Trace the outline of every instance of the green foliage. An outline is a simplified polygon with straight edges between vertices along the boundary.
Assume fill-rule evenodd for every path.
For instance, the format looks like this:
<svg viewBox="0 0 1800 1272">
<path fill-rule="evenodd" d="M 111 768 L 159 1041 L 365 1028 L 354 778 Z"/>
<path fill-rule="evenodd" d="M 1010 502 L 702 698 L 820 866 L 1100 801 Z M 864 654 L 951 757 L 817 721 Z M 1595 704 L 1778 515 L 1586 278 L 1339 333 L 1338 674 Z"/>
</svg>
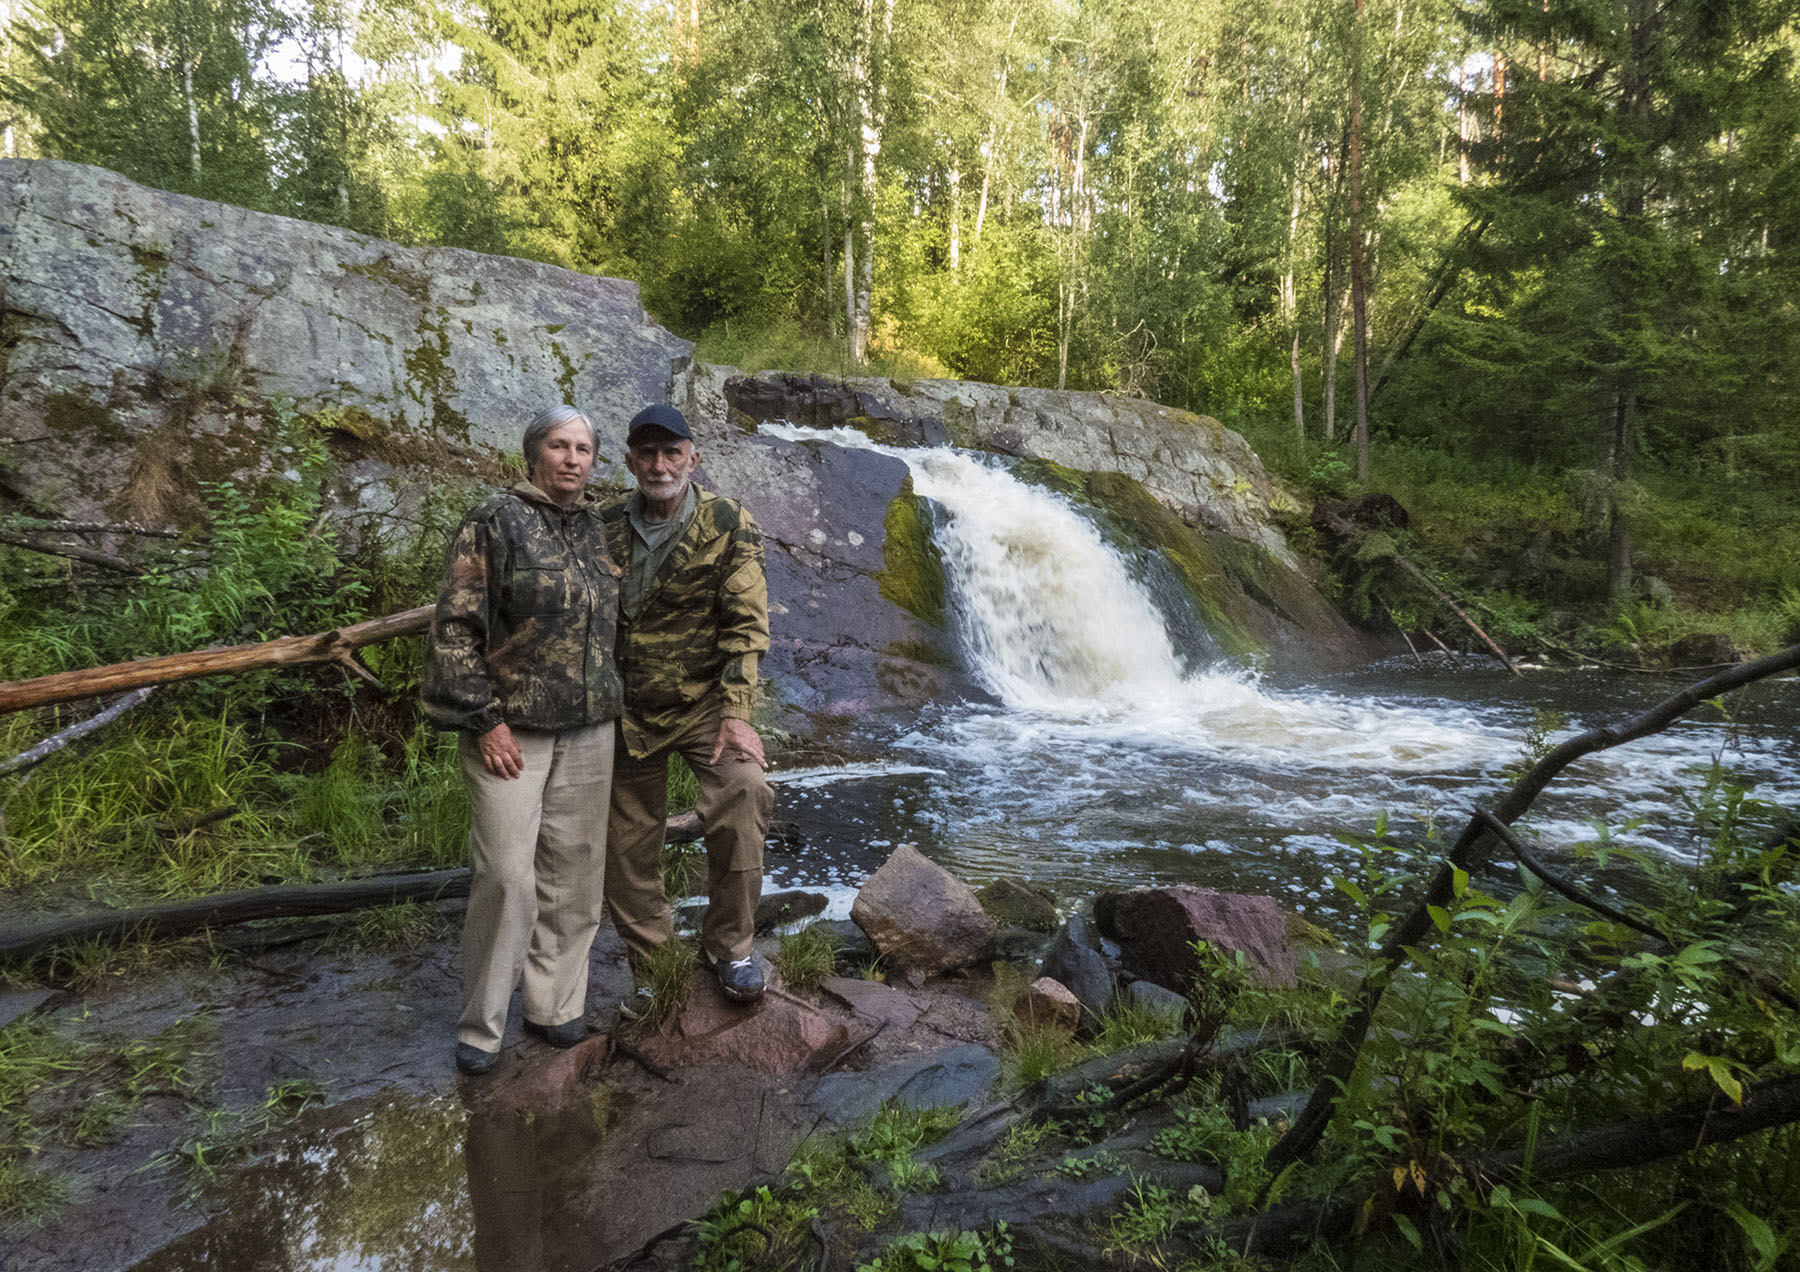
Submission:
<svg viewBox="0 0 1800 1272">
<path fill-rule="evenodd" d="M 670 754 L 668 762 L 668 810 L 672 813 L 687 812 L 697 805 L 700 792 L 697 778 L 684 759 L 676 754 Z"/>
<path fill-rule="evenodd" d="M 1735 1102 L 1749 1082 L 1789 1070 L 1800 1055 L 1800 1027 L 1769 1005 L 1729 960 L 1747 955 L 1739 934 L 1755 932 L 1755 962 L 1788 983 L 1800 968 L 1800 906 L 1787 888 L 1791 839 L 1770 832 L 1771 812 L 1716 772 L 1691 803 L 1710 848 L 1691 866 L 1604 836 L 1580 850 L 1573 874 L 1587 867 L 1632 875 L 1630 908 L 1671 936 L 1672 945 L 1646 941 L 1538 886 L 1528 874 L 1524 890 L 1498 897 L 1459 873 L 1451 905 L 1430 912 L 1434 931 L 1411 954 L 1409 973 L 1393 981 L 1328 1137 L 1331 1178 L 1391 1176 L 1396 1191 L 1445 1188 L 1469 1213 L 1471 1266 L 1525 1266 L 1535 1259 L 1597 1267 L 1753 1266 L 1778 1238 L 1767 1217 L 1794 1213 L 1800 1182 L 1788 1168 L 1770 1169 L 1788 1136 L 1709 1149 L 1701 1160 L 1640 1168 L 1629 1188 L 1526 1187 L 1482 1198 L 1438 1170 L 1444 1158 L 1473 1144 L 1538 1143 L 1600 1123 L 1708 1101 Z M 1338 884 L 1367 914 L 1371 947 L 1389 931 L 1391 882 L 1418 870 L 1378 829 L 1378 838 L 1361 842 L 1365 876 Z M 1682 1224 L 1664 1230 L 1677 1200 L 1689 1206 Z M 1552 987 L 1586 977 L 1581 995 Z M 1743 1249 L 1743 1262 L 1717 1251 Z"/>
<path fill-rule="evenodd" d="M 31 1161 L 52 1137 L 68 1145 L 91 1146 L 110 1143 L 146 1098 L 170 1096 L 192 1102 L 205 1098 L 211 1085 L 199 1072 L 209 1064 L 217 1044 L 211 1019 L 197 1016 L 176 1022 L 150 1038 L 81 1039 L 42 1020 L 27 1018 L 0 1028 L 0 1224 L 39 1222 L 51 1216 L 69 1195 L 68 1180 L 32 1167 Z"/>
<path fill-rule="evenodd" d="M 636 1023 L 636 1028 L 651 1033 L 677 1014 L 685 1003 L 692 977 L 699 964 L 698 952 L 691 942 L 679 939 L 670 939 L 656 948 L 647 967 L 633 969 L 638 983 L 650 989 L 651 995 L 648 1012 Z"/>
<path fill-rule="evenodd" d="M 845 1150 L 851 1158 L 884 1169 L 893 1187 L 902 1192 L 928 1190 L 938 1182 L 935 1167 L 915 1161 L 914 1154 L 921 1148 L 935 1141 L 959 1124 L 959 1112 L 953 1108 L 913 1109 L 890 1102 L 883 1105 L 868 1128 L 848 1142 Z"/>
<path fill-rule="evenodd" d="M 207 1109 L 198 1111 L 192 1121 L 192 1131 L 178 1145 L 154 1160 L 152 1164 L 182 1172 L 196 1189 L 211 1181 L 220 1169 L 248 1157 L 269 1137 L 298 1118 L 307 1107 L 324 1099 L 324 1091 L 314 1080 L 304 1078 L 281 1081 L 267 1088 L 262 1104 L 244 1109 Z"/>
<path fill-rule="evenodd" d="M 718 1206 L 693 1223 L 699 1246 L 698 1266 L 704 1272 L 732 1272 L 753 1266 L 779 1266 L 804 1240 L 808 1225 L 818 1211 L 785 1192 L 778 1195 L 765 1185 L 743 1192 L 726 1192 Z"/>
<path fill-rule="evenodd" d="M 371 650 L 370 661 L 389 681 L 389 694 L 375 699 L 334 668 L 255 673 L 166 688 L 107 732 L 105 746 L 71 748 L 25 778 L 0 779 L 0 886 L 46 886 L 75 874 L 100 879 L 118 898 L 212 892 L 278 878 L 299 882 L 325 871 L 359 872 L 399 865 L 433 868 L 461 860 L 468 812 L 453 738 L 421 724 L 416 706 L 422 643 L 414 639 Z M 207 540 L 118 593 L 96 598 L 77 585 L 47 604 L 41 577 L 9 553 L 0 553 L 0 675 L 23 677 L 130 657 L 330 628 L 367 617 L 366 605 L 412 605 L 428 594 L 442 554 L 443 504 L 428 494 L 417 533 L 397 536 L 364 524 L 341 530 L 324 503 L 333 465 L 323 439 L 330 423 L 279 406 L 266 424 L 289 472 L 251 490 L 227 481 L 206 486 L 212 519 Z M 0 719 L 0 748 L 16 753 L 67 720 L 54 712 Z"/>
<path fill-rule="evenodd" d="M 443 914 L 432 906 L 408 902 L 389 906 L 374 907 L 360 912 L 335 935 L 334 943 L 343 949 L 364 952 L 398 950 L 417 947 L 445 936 L 451 928 Z"/>
<path fill-rule="evenodd" d="M 1102 1016 L 1089 1046 L 1095 1055 L 1108 1055 L 1174 1036 L 1181 1032 L 1181 1024 L 1163 1014 L 1131 1002 L 1120 1000 L 1114 1002 Z"/>
<path fill-rule="evenodd" d="M 1006 1223 L 1000 1220 L 987 1235 L 968 1230 L 933 1233 L 909 1233 L 890 1242 L 875 1260 L 858 1266 L 857 1272 L 985 1272 L 1014 1266 L 1011 1240 Z"/>
<path fill-rule="evenodd" d="M 837 941 L 829 931 L 816 925 L 810 925 L 797 931 L 783 933 L 779 939 L 779 947 L 772 961 L 786 986 L 795 990 L 811 990 L 835 973 Z"/>
<path fill-rule="evenodd" d="M 1209 1217 L 1212 1201 L 1204 1189 L 1196 1184 L 1184 1198 L 1153 1182 L 1139 1180 L 1134 1182 L 1131 1194 L 1121 1211 L 1112 1217 L 1108 1226 L 1107 1250 L 1143 1254 L 1158 1251 L 1162 1243 L 1173 1236 L 1179 1224 L 1204 1221 Z"/>
</svg>

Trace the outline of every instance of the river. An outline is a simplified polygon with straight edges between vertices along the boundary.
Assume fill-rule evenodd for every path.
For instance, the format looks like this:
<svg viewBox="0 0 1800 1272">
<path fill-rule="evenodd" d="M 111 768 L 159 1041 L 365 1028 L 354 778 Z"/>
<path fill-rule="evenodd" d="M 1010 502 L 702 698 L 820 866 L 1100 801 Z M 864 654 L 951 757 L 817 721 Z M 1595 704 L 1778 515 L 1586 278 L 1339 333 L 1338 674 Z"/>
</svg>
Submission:
<svg viewBox="0 0 1800 1272">
<path fill-rule="evenodd" d="M 1687 680 L 1539 668 L 1520 679 L 1484 659 L 1398 660 L 1303 684 L 1279 684 L 1225 660 L 1151 560 L 1126 559 L 1076 503 L 1015 478 L 1005 460 L 952 450 L 880 447 L 853 430 L 763 426 L 793 441 L 874 449 L 906 461 L 917 493 L 931 502 L 947 578 L 950 619 L 966 669 L 992 701 L 936 703 L 902 726 L 880 721 L 859 741 L 886 762 L 780 774 L 780 816 L 796 821 L 806 840 L 801 854 L 770 857 L 770 885 L 824 888 L 843 914 L 856 887 L 898 842 L 910 842 L 973 885 L 1006 875 L 1044 882 L 1066 903 L 1107 888 L 1176 881 L 1273 894 L 1329 927 L 1346 923 L 1330 879 L 1361 868 L 1353 837 L 1370 837 L 1383 817 L 1390 842 L 1428 858 L 1437 836 L 1455 836 L 1473 803 L 1493 801 L 1524 761 L 1528 734 L 1547 711 L 1565 719 L 1550 740 L 1641 712 Z M 1698 850 L 1689 800 L 1700 799 L 1714 764 L 1762 797 L 1792 804 L 1800 793 L 1800 682 L 1753 685 L 1736 705 L 1737 721 L 1705 708 L 1661 735 L 1583 760 L 1551 785 L 1521 829 L 1531 841 L 1560 856 L 1601 838 L 1682 861 Z"/>
</svg>

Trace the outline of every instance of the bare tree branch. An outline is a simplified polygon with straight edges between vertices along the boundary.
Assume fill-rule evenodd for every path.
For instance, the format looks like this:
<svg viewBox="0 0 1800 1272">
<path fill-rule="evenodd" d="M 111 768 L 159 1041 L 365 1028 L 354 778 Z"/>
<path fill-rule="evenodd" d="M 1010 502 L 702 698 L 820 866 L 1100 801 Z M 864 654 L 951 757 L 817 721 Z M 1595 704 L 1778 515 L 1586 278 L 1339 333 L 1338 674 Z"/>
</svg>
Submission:
<svg viewBox="0 0 1800 1272">
<path fill-rule="evenodd" d="M 1473 815 L 1430 881 L 1424 897 L 1394 925 L 1353 998 L 1355 1007 L 1327 1052 L 1322 1075 L 1304 1110 L 1266 1158 L 1270 1180 L 1313 1148 L 1324 1133 L 1386 989 L 1395 971 L 1434 929 L 1429 910 L 1446 907 L 1453 901 L 1456 874 L 1481 869 L 1498 838 L 1483 818 Z M 1579 758 L 1660 732 L 1695 706 L 1753 682 L 1800 667 L 1800 643 L 1766 657 L 1736 665 L 1667 698 L 1641 714 L 1615 724 L 1586 731 L 1552 749 L 1508 790 L 1491 815 L 1508 826 L 1525 813 L 1549 782 Z"/>
<path fill-rule="evenodd" d="M 1550 1182 L 1646 1165 L 1800 1121 L 1800 1075 L 1786 1075 L 1747 1087 L 1741 1106 L 1723 1104 L 1722 1097 L 1661 1114 L 1579 1131 L 1538 1147 L 1528 1162 L 1532 1181 Z M 1343 1236 L 1357 1230 L 1369 1212 L 1367 1189 L 1348 1196 L 1337 1194 L 1295 1202 L 1216 1227 L 1190 1226 L 1184 1235 L 1219 1241 L 1236 1250 L 1272 1255 L 1299 1250 L 1317 1239 Z M 1438 1186 L 1458 1177 L 1471 1185 L 1476 1196 L 1485 1197 L 1494 1187 L 1520 1180 L 1527 1164 L 1525 1149 L 1519 1148 L 1460 1159 L 1440 1175 Z M 1429 1195 L 1412 1192 L 1399 1198 L 1422 1210 Z"/>
<path fill-rule="evenodd" d="M 1505 825 L 1490 812 L 1478 806 L 1474 811 L 1512 851 L 1521 864 L 1544 881 L 1545 885 L 1574 902 L 1620 924 L 1647 936 L 1672 949 L 1678 948 L 1678 943 L 1664 931 L 1652 924 L 1635 918 L 1603 901 L 1556 874 L 1541 863 Z M 1725 961 L 1739 974 L 1768 996 L 1791 1010 L 1800 1011 L 1800 1001 L 1771 975 L 1728 955 Z"/>
<path fill-rule="evenodd" d="M 140 576 L 146 573 L 144 569 L 115 554 L 81 545 L 59 543 L 36 534 L 0 531 L 0 542 L 29 551 L 73 559 L 118 573 Z"/>
<path fill-rule="evenodd" d="M 97 714 L 81 721 L 42 741 L 25 752 L 0 763 L 0 777 L 29 770 L 66 746 L 98 730 L 140 704 L 156 691 L 154 686 L 146 686 L 121 696 Z"/>
</svg>

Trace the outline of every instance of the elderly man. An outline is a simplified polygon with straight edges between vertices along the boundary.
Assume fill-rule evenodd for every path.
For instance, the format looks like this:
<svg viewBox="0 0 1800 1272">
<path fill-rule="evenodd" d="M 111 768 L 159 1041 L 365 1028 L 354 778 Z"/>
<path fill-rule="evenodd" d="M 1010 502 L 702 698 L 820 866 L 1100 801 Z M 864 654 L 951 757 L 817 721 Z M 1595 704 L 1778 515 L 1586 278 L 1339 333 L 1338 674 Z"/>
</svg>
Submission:
<svg viewBox="0 0 1800 1272">
<path fill-rule="evenodd" d="M 673 932 L 660 869 L 667 808 L 667 769 L 670 753 L 681 753 L 698 780 L 708 866 L 709 903 L 701 932 L 701 951 L 727 998 L 752 1002 L 764 992 L 763 974 L 751 954 L 755 910 L 761 891 L 763 843 L 772 808 L 761 738 L 749 722 L 761 658 L 770 648 L 762 537 L 749 513 L 734 501 L 700 490 L 691 481 L 700 458 L 684 416 L 672 407 L 656 405 L 641 411 L 628 426 L 626 465 L 638 482 L 637 493 L 603 510 L 612 555 L 623 567 L 617 647 L 624 688 L 610 809 L 605 887 L 608 907 L 639 975 Z"/>
</svg>

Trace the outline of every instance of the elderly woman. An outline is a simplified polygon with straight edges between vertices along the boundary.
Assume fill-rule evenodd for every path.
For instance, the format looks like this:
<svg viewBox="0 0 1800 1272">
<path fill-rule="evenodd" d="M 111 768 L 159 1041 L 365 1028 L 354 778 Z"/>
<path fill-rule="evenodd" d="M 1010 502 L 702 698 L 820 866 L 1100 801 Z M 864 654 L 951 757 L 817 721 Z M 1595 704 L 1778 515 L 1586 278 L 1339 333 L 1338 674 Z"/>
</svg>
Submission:
<svg viewBox="0 0 1800 1272">
<path fill-rule="evenodd" d="M 584 1038 L 589 953 L 603 910 L 602 881 L 616 719 L 622 706 L 614 649 L 619 569 L 612 560 L 588 480 L 595 457 L 596 435 L 585 415 L 561 405 L 541 412 L 523 432 L 528 479 L 487 500 L 465 516 L 447 554 L 444 586 L 436 607 L 425 687 L 425 709 L 435 723 L 460 732 L 460 760 L 472 807 L 468 848 L 473 879 L 463 938 L 464 1000 L 454 1057 L 459 1070 L 472 1076 L 492 1069 L 501 1046 L 511 994 L 523 975 L 524 1030 L 555 1046 L 570 1047 Z"/>
</svg>

